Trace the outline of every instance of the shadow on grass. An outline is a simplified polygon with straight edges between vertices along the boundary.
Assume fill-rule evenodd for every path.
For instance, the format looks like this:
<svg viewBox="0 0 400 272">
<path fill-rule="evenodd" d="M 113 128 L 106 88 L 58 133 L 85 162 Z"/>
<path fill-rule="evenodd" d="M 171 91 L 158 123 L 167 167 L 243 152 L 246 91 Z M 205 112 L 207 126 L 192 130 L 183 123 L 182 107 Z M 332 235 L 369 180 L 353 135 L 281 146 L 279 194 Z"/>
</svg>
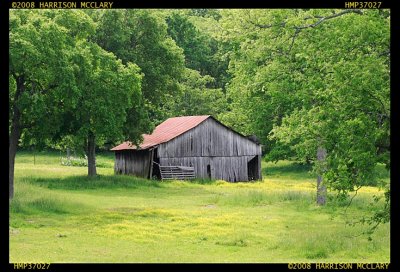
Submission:
<svg viewBox="0 0 400 272">
<path fill-rule="evenodd" d="M 284 164 L 285 165 L 280 164 L 272 165 L 269 164 L 268 166 L 262 168 L 262 175 L 267 176 L 281 175 L 284 176 L 301 176 L 305 178 L 307 178 L 311 176 L 309 172 L 312 168 L 312 164 L 304 164 L 293 162 L 292 163 Z"/>
<path fill-rule="evenodd" d="M 32 199 L 24 199 L 16 198 L 12 200 L 10 207 L 10 212 L 16 214 L 23 214 L 27 215 L 42 214 L 44 213 L 49 214 L 67 214 L 71 212 L 71 210 L 76 210 L 77 207 L 82 209 L 82 205 L 75 204 L 68 201 L 64 199 L 61 199 L 47 195 L 41 195 L 40 197 Z"/>
<path fill-rule="evenodd" d="M 28 179 L 27 181 L 32 184 L 51 189 L 83 190 L 88 189 L 106 189 L 127 188 L 154 187 L 162 187 L 163 185 L 158 181 L 149 180 L 136 177 L 132 176 L 120 175 L 105 176 L 99 175 L 95 177 L 81 176 L 74 176 L 63 178 L 40 178 Z"/>
<path fill-rule="evenodd" d="M 206 184 L 208 185 L 215 184 L 217 180 L 213 179 L 205 179 L 198 178 L 188 181 L 189 182 L 195 184 Z"/>
</svg>

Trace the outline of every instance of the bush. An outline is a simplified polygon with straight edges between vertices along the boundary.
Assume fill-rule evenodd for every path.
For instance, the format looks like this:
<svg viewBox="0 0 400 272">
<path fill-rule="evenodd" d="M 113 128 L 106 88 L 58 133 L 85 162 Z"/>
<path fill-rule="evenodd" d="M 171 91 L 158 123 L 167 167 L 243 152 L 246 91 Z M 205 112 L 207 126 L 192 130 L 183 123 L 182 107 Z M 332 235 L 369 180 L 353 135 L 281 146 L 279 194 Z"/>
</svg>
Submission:
<svg viewBox="0 0 400 272">
<path fill-rule="evenodd" d="M 72 157 L 72 156 L 68 158 L 62 157 L 61 160 L 61 165 L 66 166 L 73 166 L 82 167 L 86 167 L 88 166 L 88 162 L 86 154 L 84 157 Z M 97 160 L 96 162 L 96 167 L 105 168 L 110 167 L 106 164 L 108 163 L 99 163 Z"/>
<path fill-rule="evenodd" d="M 84 158 L 80 158 L 72 157 L 66 158 L 62 157 L 61 160 L 61 165 L 66 166 L 78 166 L 83 167 L 88 166 L 88 163 L 86 155 Z"/>
</svg>

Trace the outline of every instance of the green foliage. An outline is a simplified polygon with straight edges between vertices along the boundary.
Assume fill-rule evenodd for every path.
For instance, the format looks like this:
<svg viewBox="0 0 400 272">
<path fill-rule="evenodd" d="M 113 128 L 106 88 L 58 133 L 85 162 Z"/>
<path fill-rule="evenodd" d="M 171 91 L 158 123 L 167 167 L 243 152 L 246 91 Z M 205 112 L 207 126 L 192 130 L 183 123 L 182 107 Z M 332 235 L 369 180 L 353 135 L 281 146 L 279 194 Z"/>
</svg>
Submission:
<svg viewBox="0 0 400 272">
<path fill-rule="evenodd" d="M 211 9 L 193 10 L 174 10 L 166 13 L 166 21 L 168 25 L 168 33 L 184 51 L 186 67 L 195 70 L 199 71 L 202 76 L 208 75 L 215 79 L 208 85 L 213 88 L 221 88 L 225 94 L 225 86 L 229 79 L 227 71 L 229 59 L 227 57 L 227 45 L 220 40 L 219 35 L 218 21 L 220 18 L 219 10 L 209 10 Z"/>
<path fill-rule="evenodd" d="M 188 18 L 178 13 L 172 13 L 166 20 L 168 27 L 168 33 L 175 42 L 180 47 L 184 50 L 185 60 L 185 66 L 188 68 L 199 71 L 202 75 L 209 74 L 207 69 L 210 65 L 211 49 L 207 40 L 207 37 L 198 30 L 196 28 L 189 20 Z"/>
<path fill-rule="evenodd" d="M 223 28 L 225 38 L 232 46 L 229 67 L 232 78 L 227 90 L 229 104 L 227 112 L 222 114 L 221 120 L 244 134 L 255 133 L 264 145 L 267 160 L 272 161 L 291 158 L 299 161 L 313 163 L 313 172 L 323 176 L 324 183 L 343 198 L 365 185 L 378 184 L 376 165 L 383 162 L 390 169 L 390 90 L 389 86 L 390 64 L 390 11 L 366 10 L 294 10 L 222 10 L 220 24 Z M 385 208 L 369 218 L 371 223 L 388 222 L 387 210 L 390 205 L 390 197 Z M 326 161 L 317 162 L 317 149 L 323 147 L 327 152 Z"/>
<path fill-rule="evenodd" d="M 390 222 L 390 188 L 387 186 L 383 196 L 381 195 L 378 196 L 376 195 L 373 196 L 374 202 L 369 204 L 374 208 L 373 213 L 363 217 L 359 220 L 355 222 L 354 221 L 348 224 L 355 226 L 357 224 L 367 225 L 368 229 L 362 233 L 368 235 L 368 240 L 372 242 L 372 236 L 379 226 L 388 222 Z M 383 207 L 379 205 L 382 199 L 383 197 Z"/>
<path fill-rule="evenodd" d="M 9 118 L 11 127 L 11 120 L 15 117 L 21 129 L 22 141 L 26 143 L 33 140 L 40 145 L 46 139 L 59 131 L 64 109 L 70 107 L 75 103 L 78 91 L 74 83 L 74 76 L 70 61 L 71 52 L 74 48 L 74 39 L 63 24 L 57 24 L 57 20 L 64 23 L 63 18 L 68 16 L 64 13 L 55 11 L 12 10 L 10 14 L 9 74 L 10 78 L 9 95 L 10 111 Z M 89 22 L 81 25 L 81 35 L 92 30 L 93 25 Z M 70 11 L 70 16 L 74 18 L 80 17 L 85 18 L 84 14 L 80 11 Z M 15 115 L 17 109 L 19 114 Z"/>
<path fill-rule="evenodd" d="M 126 135 L 126 128 L 125 128 L 128 112 L 134 104 L 140 104 L 142 98 L 140 69 L 135 65 L 131 63 L 124 65 L 111 53 L 105 51 L 95 44 L 83 42 L 79 44 L 78 51 L 74 55 L 75 70 L 77 85 L 80 91 L 76 106 L 69 112 L 65 112 L 65 115 L 72 117 L 72 122 L 73 126 L 70 133 L 74 134 L 75 140 L 81 144 L 90 132 L 94 133 L 98 141 L 105 139 L 117 141 L 126 138 L 131 138 L 132 142 L 138 139 L 138 133 L 134 123 L 127 126 L 136 130 L 130 135 Z"/>
<path fill-rule="evenodd" d="M 201 17 L 212 18 L 216 20 L 219 20 L 221 17 L 220 13 L 218 9 L 191 9 L 189 12 L 190 15 Z"/>
<path fill-rule="evenodd" d="M 107 141 L 118 141 L 129 139 L 134 142 L 141 140 L 141 134 L 149 129 L 149 124 L 145 121 L 148 117 L 144 107 L 141 86 L 142 75 L 138 66 L 130 62 L 123 63 L 112 53 L 106 51 L 93 41 L 98 29 L 96 24 L 85 12 L 53 10 L 39 11 L 26 11 L 18 10 L 10 13 L 10 65 L 9 70 L 10 84 L 9 101 L 10 105 L 9 130 L 11 134 L 11 126 L 21 128 L 20 134 L 14 137 L 21 138 L 23 146 L 34 146 L 39 149 L 47 145 L 61 149 L 70 148 L 85 150 L 83 143 L 87 141 L 88 135 L 93 135 L 100 146 Z"/>
<path fill-rule="evenodd" d="M 389 142 L 390 101 L 389 90 L 389 64 L 388 59 L 390 30 L 388 14 L 377 11 L 300 10 L 227 10 L 222 13 L 222 24 L 227 33 L 227 38 L 236 42 L 238 46 L 231 56 L 230 71 L 234 76 L 228 90 L 228 97 L 232 102 L 228 113 L 224 114 L 224 119 L 244 133 L 254 131 L 265 145 L 269 160 L 294 157 L 302 161 L 315 161 L 317 148 L 321 146 L 327 149 L 327 170 L 323 176 L 331 188 L 344 193 L 351 191 L 360 186 L 374 182 L 374 169 L 378 162 L 390 165 L 388 155 L 390 151 Z M 315 171 L 319 173 L 318 167 L 322 168 L 315 163 Z M 236 116 L 242 116 L 237 122 Z"/>
<path fill-rule="evenodd" d="M 166 101 L 166 95 L 174 95 L 178 90 L 178 82 L 181 77 L 184 67 L 184 59 L 183 50 L 177 46 L 175 42 L 168 36 L 167 29 L 167 25 L 163 19 L 148 10 L 107 10 L 100 13 L 98 24 L 98 30 L 96 34 L 96 42 L 104 49 L 112 52 L 125 63 L 131 62 L 137 64 L 144 75 L 142 83 L 142 91 L 145 99 L 144 103 L 146 108 L 149 112 L 149 118 L 156 123 L 163 121 L 166 114 L 160 110 L 161 105 Z"/>
<path fill-rule="evenodd" d="M 216 116 L 222 112 L 227 107 L 225 97 L 221 89 L 216 89 L 208 87 L 213 82 L 213 78 L 207 75 L 202 77 L 197 70 L 186 69 L 182 80 L 179 84 L 180 88 L 180 93 L 170 97 L 164 106 L 165 111 L 169 112 L 173 116 L 208 115 Z"/>
</svg>

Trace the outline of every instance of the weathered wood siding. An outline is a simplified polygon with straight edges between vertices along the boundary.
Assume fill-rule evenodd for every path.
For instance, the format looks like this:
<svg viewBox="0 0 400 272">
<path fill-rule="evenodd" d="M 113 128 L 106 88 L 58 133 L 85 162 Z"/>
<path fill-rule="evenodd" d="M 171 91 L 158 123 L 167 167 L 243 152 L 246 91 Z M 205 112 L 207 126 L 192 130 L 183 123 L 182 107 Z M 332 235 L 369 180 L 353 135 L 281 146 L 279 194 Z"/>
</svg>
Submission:
<svg viewBox="0 0 400 272">
<path fill-rule="evenodd" d="M 158 147 L 158 156 L 161 158 L 188 157 L 207 157 L 212 156 L 221 157 L 244 156 L 257 155 L 261 154 L 261 147 L 255 143 L 244 137 L 221 125 L 217 122 L 210 118 L 209 118 L 191 130 L 177 137 L 166 143 L 162 144 Z"/>
<path fill-rule="evenodd" d="M 147 150 L 135 151 L 126 150 L 128 151 L 119 151 L 115 152 L 115 159 L 114 170 L 116 174 L 130 174 L 141 177 L 148 178 L 149 175 L 150 157 L 151 152 Z"/>
<path fill-rule="evenodd" d="M 261 146 L 223 126 L 214 120 L 210 118 L 191 130 L 166 143 L 160 144 L 157 150 L 157 154 L 160 159 L 160 165 L 171 166 L 175 165 L 186 166 L 192 166 L 195 168 L 196 176 L 200 178 L 206 178 L 211 176 L 212 179 L 221 179 L 229 181 L 248 181 L 248 172 L 247 163 L 256 156 L 258 155 L 259 167 L 261 163 Z M 258 170 L 258 179 L 261 179 L 261 166 Z"/>
<path fill-rule="evenodd" d="M 248 176 L 247 163 L 255 156 L 241 156 L 239 157 L 194 157 L 172 158 L 160 158 L 160 164 L 167 166 L 193 166 L 195 170 L 196 177 L 201 178 L 208 178 L 207 167 L 210 164 L 211 176 L 212 179 L 220 179 L 234 182 L 237 181 L 248 181 Z"/>
</svg>

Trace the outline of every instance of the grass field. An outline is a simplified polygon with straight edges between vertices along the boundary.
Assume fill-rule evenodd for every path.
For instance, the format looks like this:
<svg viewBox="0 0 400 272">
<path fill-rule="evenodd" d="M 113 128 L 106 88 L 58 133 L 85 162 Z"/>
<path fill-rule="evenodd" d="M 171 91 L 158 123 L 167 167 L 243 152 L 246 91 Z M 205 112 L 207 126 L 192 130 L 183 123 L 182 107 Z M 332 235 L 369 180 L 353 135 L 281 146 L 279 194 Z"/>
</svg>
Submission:
<svg viewBox="0 0 400 272">
<path fill-rule="evenodd" d="M 32 153 L 19 152 L 16 159 L 15 195 L 10 208 L 10 262 L 55 262 L 59 263 L 80 262 L 110 263 L 159 262 L 258 262 L 266 263 L 293 262 L 390 262 L 390 239 L 389 224 L 380 226 L 369 242 L 366 235 L 360 235 L 368 226 L 349 226 L 344 222 L 357 219 L 372 212 L 376 207 L 369 206 L 373 195 L 383 194 L 377 187 L 362 188 L 345 213 L 347 202 L 338 202 L 331 198 L 325 207 L 315 205 L 315 179 L 305 167 L 291 162 L 280 162 L 276 164 L 263 164 L 263 182 L 229 183 L 222 181 L 168 182 L 150 181 L 128 176 L 114 176 L 112 154 L 98 155 L 97 160 L 103 167 L 97 169 L 100 176 L 92 179 L 85 177 L 88 170 L 84 167 L 61 166 L 59 153 L 37 153 L 34 162 Z M 378 170 L 382 179 L 389 181 L 388 173 L 381 166 Z"/>
</svg>

